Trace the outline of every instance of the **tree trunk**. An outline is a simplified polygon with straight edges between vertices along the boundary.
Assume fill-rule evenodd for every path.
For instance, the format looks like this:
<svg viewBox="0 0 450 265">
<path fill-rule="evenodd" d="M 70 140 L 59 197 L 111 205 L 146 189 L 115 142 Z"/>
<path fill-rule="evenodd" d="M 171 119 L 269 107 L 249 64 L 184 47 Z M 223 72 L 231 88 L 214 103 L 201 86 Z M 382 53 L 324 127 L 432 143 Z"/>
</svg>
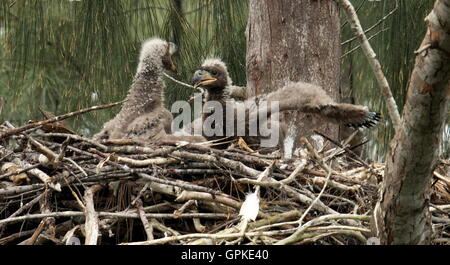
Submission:
<svg viewBox="0 0 450 265">
<path fill-rule="evenodd" d="M 316 1 L 306 0 L 293 1 L 289 0 L 249 0 L 249 14 L 246 32 L 247 42 L 247 91 L 250 96 L 277 90 L 284 86 L 290 81 L 303 81 L 321 85 L 333 99 L 338 100 L 338 93 L 340 73 L 340 38 L 339 9 L 335 1 L 321 0 Z M 285 140 L 285 152 L 288 156 L 295 147 L 293 139 L 298 139 L 302 136 L 309 136 L 313 134 L 312 130 L 317 129 L 333 138 L 338 138 L 338 126 L 324 122 L 307 114 L 294 113 L 285 113 L 284 118 L 287 122 L 288 128 L 288 134 Z"/>
<path fill-rule="evenodd" d="M 380 198 L 375 208 L 374 215 L 375 231 L 382 244 L 429 244 L 431 237 L 431 220 L 428 208 L 430 196 L 431 179 L 438 157 L 438 148 L 447 113 L 449 98 L 450 61 L 450 0 L 437 0 L 433 10 L 426 19 L 429 27 L 424 39 L 418 51 L 414 69 L 411 75 L 406 103 L 403 112 L 403 120 L 400 127 L 390 145 L 390 150 L 386 162 L 385 176 L 381 188 Z"/>
<path fill-rule="evenodd" d="M 175 21 L 173 22 L 174 24 L 172 28 L 172 39 L 171 41 L 178 45 L 180 48 L 182 44 L 182 28 L 181 21 L 183 21 L 183 13 L 182 4 L 181 0 L 172 0 L 172 12 L 176 12 L 173 14 Z"/>
</svg>

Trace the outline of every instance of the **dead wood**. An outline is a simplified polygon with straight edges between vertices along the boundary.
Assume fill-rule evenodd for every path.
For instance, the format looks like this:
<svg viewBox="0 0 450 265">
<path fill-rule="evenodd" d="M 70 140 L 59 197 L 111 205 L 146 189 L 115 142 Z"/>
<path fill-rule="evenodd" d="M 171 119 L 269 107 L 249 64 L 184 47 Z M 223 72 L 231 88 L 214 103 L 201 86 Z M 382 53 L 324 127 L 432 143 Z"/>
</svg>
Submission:
<svg viewBox="0 0 450 265">
<path fill-rule="evenodd" d="M 281 159 L 278 153 L 262 154 L 256 148 L 253 153 L 233 148 L 222 150 L 195 144 L 152 144 L 128 140 L 96 142 L 88 137 L 64 133 L 43 133 L 38 130 L 20 130 L 9 135 L 9 145 L 0 146 L 3 156 L 0 161 L 0 167 L 6 164 L 18 166 L 14 171 L 4 171 L 0 177 L 0 244 L 66 244 L 70 238 L 78 238 L 82 244 L 250 244 L 332 244 L 338 241 L 344 244 L 365 244 L 370 234 L 369 218 L 378 195 L 379 182 L 383 179 L 384 164 L 368 162 L 347 151 L 346 141 L 341 143 L 323 136 L 338 147 L 320 153 L 307 140 L 302 140 L 299 155 L 287 160 Z M 442 159 L 434 174 L 432 220 L 436 225 L 436 245 L 448 241 L 448 216 L 450 201 L 449 160 Z M 254 192 L 258 199 L 258 213 L 255 221 L 247 221 L 244 227 L 239 213 L 248 193 Z M 14 176 L 25 173 L 29 181 L 14 183 Z"/>
</svg>

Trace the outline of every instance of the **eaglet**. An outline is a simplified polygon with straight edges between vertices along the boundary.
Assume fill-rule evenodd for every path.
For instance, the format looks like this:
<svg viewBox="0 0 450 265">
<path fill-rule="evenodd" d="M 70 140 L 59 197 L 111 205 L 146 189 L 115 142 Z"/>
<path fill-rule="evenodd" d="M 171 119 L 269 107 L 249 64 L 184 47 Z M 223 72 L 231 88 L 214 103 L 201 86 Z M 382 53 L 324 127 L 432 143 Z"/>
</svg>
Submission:
<svg viewBox="0 0 450 265">
<path fill-rule="evenodd" d="M 222 135 L 226 135 L 225 132 L 227 125 L 225 119 L 225 113 L 235 113 L 239 109 L 244 109 L 246 119 L 244 140 L 249 143 L 257 143 L 263 136 L 258 134 L 254 137 L 250 137 L 248 127 L 250 126 L 248 117 L 254 112 L 262 112 L 261 106 L 271 106 L 260 103 L 279 102 L 279 111 L 288 111 L 290 110 L 319 115 L 323 120 L 355 128 L 364 127 L 368 128 L 374 126 L 380 118 L 379 114 L 371 111 L 365 106 L 341 103 L 337 103 L 319 86 L 302 82 L 293 82 L 288 84 L 276 91 L 266 94 L 262 94 L 246 100 L 242 103 L 235 101 L 230 95 L 233 88 L 225 63 L 218 59 L 208 59 L 203 62 L 201 67 L 194 73 L 192 82 L 195 87 L 202 87 L 207 90 L 206 101 L 217 101 L 222 105 L 223 115 L 223 123 L 214 125 L 221 127 L 223 131 Z M 279 131 L 280 137 L 278 144 L 282 143 L 283 131 L 282 127 L 277 120 L 273 121 L 269 119 L 265 125 L 268 128 L 275 128 Z M 202 119 L 198 119 L 184 129 L 184 131 L 192 134 L 196 127 L 202 126 Z M 204 109 L 203 118 L 203 123 L 213 112 Z M 225 136 L 209 136 L 203 135 L 209 140 L 216 140 Z M 274 113 L 270 108 L 263 108 L 265 115 L 270 115 Z M 226 110 L 231 106 L 234 110 Z M 236 123 L 233 128 L 237 128 Z"/>
<path fill-rule="evenodd" d="M 172 114 L 163 106 L 163 97 L 165 85 L 161 78 L 162 72 L 166 70 L 176 71 L 175 67 L 172 61 L 172 56 L 176 51 L 176 45 L 170 42 L 157 38 L 151 38 L 144 42 L 141 49 L 137 71 L 125 102 L 120 111 L 113 119 L 104 124 L 103 129 L 93 137 L 96 139 L 132 139 L 145 141 L 149 140 L 156 141 L 162 138 L 171 131 Z"/>
</svg>

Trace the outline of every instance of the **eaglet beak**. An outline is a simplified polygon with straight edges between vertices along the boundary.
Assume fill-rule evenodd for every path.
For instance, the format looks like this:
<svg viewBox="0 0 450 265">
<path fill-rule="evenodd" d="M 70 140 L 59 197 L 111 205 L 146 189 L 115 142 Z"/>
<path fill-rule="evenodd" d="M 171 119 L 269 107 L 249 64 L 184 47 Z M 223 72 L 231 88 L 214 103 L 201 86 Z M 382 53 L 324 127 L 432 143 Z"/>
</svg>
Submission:
<svg viewBox="0 0 450 265">
<path fill-rule="evenodd" d="M 178 74 L 177 70 L 174 64 L 172 63 L 169 70 L 176 74 Z"/>
<path fill-rule="evenodd" d="M 217 81 L 217 78 L 212 77 L 210 73 L 204 70 L 197 70 L 194 74 L 192 81 L 194 88 L 196 88 L 200 86 L 204 86 L 208 85 Z"/>
<path fill-rule="evenodd" d="M 171 57 L 169 61 L 168 70 L 169 70 L 174 73 L 177 74 L 178 74 L 176 67 L 173 62 L 172 58 Z"/>
<path fill-rule="evenodd" d="M 178 74 L 177 70 L 173 62 L 173 56 L 178 52 L 178 48 L 177 47 L 174 43 L 170 42 L 169 41 L 168 49 L 169 59 L 168 66 L 168 70 L 172 71 L 173 73 Z"/>
</svg>

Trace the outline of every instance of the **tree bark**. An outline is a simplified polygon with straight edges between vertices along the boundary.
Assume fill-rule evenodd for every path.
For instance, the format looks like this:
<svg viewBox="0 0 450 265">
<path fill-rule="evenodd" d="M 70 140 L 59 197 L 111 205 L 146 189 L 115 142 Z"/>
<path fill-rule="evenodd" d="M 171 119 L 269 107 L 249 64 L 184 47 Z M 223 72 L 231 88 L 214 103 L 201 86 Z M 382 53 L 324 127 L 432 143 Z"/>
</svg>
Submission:
<svg viewBox="0 0 450 265">
<path fill-rule="evenodd" d="M 333 99 L 338 100 L 338 93 L 340 73 L 340 30 L 338 5 L 334 1 L 288 0 L 249 0 L 249 17 L 246 31 L 247 45 L 247 91 L 249 96 L 257 95 L 279 89 L 291 81 L 302 81 L 321 85 Z M 298 139 L 302 136 L 309 136 L 313 134 L 313 129 L 317 129 L 335 139 L 338 135 L 338 126 L 324 122 L 307 114 L 299 114 L 295 112 L 285 113 L 284 118 L 287 122 L 288 134 L 285 140 L 286 143 L 294 143 L 293 139 Z M 295 146 L 285 145 L 285 153 L 291 153 Z"/>
<path fill-rule="evenodd" d="M 431 220 L 428 205 L 430 197 L 431 179 L 438 157 L 438 149 L 447 113 L 449 99 L 450 59 L 450 0 L 437 0 L 433 10 L 427 17 L 428 29 L 424 39 L 417 53 L 414 70 L 411 75 L 406 103 L 403 112 L 403 119 L 398 131 L 390 144 L 390 150 L 386 162 L 385 176 L 382 184 L 379 200 L 374 211 L 374 229 L 382 244 L 429 244 L 431 239 Z"/>
</svg>

